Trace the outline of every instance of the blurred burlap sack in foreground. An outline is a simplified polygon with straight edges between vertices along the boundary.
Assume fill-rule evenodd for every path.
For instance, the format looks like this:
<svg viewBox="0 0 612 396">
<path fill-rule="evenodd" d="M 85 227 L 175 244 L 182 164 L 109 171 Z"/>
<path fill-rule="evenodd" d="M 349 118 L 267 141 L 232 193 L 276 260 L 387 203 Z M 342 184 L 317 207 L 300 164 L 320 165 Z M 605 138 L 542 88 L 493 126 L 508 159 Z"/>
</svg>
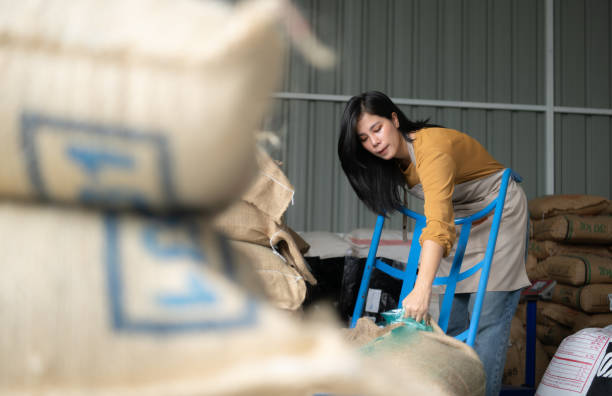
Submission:
<svg viewBox="0 0 612 396">
<path fill-rule="evenodd" d="M 0 0 L 0 86 L 2 93 L 0 104 L 0 156 L 4 163 L 0 170 L 0 195 L 19 198 L 41 198 L 52 201 L 94 203 L 122 207 L 213 209 L 224 205 L 242 191 L 256 170 L 254 151 L 254 133 L 269 102 L 269 96 L 280 79 L 284 44 L 279 22 L 284 12 L 283 0 L 262 0 L 246 2 L 235 7 L 221 2 L 185 0 Z"/>
<path fill-rule="evenodd" d="M 249 296 L 246 271 L 231 264 L 224 242 L 215 231 L 190 219 L 116 214 L 39 205 L 1 203 L 0 208 L 0 240 L 8 241 L 0 251 L 3 273 L 0 279 L 0 311 L 4 320 L 0 330 L 0 394 L 14 396 L 37 395 L 180 396 L 225 395 L 311 395 L 320 391 L 336 394 L 401 395 L 422 387 L 422 383 L 411 382 L 400 368 L 376 358 L 366 359 L 341 340 L 339 330 L 330 325 L 295 321 Z M 445 360 L 445 354 L 431 357 Z"/>
</svg>

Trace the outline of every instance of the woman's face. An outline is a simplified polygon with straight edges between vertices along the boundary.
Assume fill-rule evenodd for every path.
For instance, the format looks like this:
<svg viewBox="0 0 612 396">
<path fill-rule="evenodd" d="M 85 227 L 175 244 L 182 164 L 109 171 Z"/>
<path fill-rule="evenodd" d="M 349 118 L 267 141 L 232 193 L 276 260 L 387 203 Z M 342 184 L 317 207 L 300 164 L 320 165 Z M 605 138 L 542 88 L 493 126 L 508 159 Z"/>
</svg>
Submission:
<svg viewBox="0 0 612 396">
<path fill-rule="evenodd" d="M 365 112 L 363 112 L 357 124 L 356 132 L 364 148 L 371 153 L 376 156 L 386 160 L 402 157 L 405 150 L 405 141 L 402 137 L 400 131 L 398 130 L 399 124 L 396 113 L 392 113 L 392 119 L 387 118 Z"/>
</svg>

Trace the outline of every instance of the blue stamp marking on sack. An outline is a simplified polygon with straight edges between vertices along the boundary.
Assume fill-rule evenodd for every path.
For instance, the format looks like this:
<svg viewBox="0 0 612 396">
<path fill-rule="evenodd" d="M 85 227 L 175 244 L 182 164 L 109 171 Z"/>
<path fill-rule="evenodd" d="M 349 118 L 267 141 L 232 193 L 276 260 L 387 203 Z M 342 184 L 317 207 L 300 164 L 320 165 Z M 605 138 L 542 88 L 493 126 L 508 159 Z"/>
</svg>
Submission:
<svg viewBox="0 0 612 396">
<path fill-rule="evenodd" d="M 210 291 L 210 287 L 203 278 L 193 273 L 186 274 L 187 275 L 184 293 L 179 294 L 161 293 L 157 296 L 157 303 L 164 306 L 187 306 L 197 304 L 212 304 L 218 301 L 216 294 Z"/>
<path fill-rule="evenodd" d="M 198 241 L 199 235 L 197 226 L 195 223 L 182 220 L 176 217 L 163 219 L 165 221 L 151 221 L 144 230 L 142 236 L 143 244 L 150 253 L 159 257 L 166 257 L 166 258 L 186 256 L 190 257 L 195 261 L 205 262 L 205 258 L 202 251 L 198 245 Z M 159 236 L 167 230 L 176 230 L 183 231 L 178 234 L 182 235 L 186 238 L 181 241 L 174 240 L 169 242 L 163 241 Z"/>
<path fill-rule="evenodd" d="M 152 199 L 160 200 L 167 206 L 173 206 L 176 200 L 172 183 L 171 160 L 165 136 L 156 131 L 141 131 L 118 126 L 83 122 L 29 112 L 24 112 L 21 117 L 21 134 L 24 156 L 30 181 L 36 193 L 43 199 L 50 200 L 67 197 L 58 195 L 53 183 L 58 181 L 57 168 L 70 174 L 69 178 L 79 185 L 73 186 L 72 198 L 85 203 L 99 203 L 140 207 L 148 207 Z"/>
<path fill-rule="evenodd" d="M 163 219 L 150 217 L 142 228 L 139 240 L 127 242 L 136 242 L 137 248 L 151 256 L 151 260 L 140 260 L 140 265 L 147 265 L 146 273 L 149 277 L 161 269 L 170 270 L 173 276 L 180 275 L 180 289 L 168 290 L 159 282 L 151 283 L 144 288 L 140 287 L 136 297 L 133 291 L 141 279 L 139 273 L 130 278 L 126 271 L 128 263 L 122 261 L 122 253 L 128 249 L 122 230 L 120 219 L 114 214 L 107 213 L 104 220 L 106 243 L 105 249 L 107 280 L 113 328 L 118 331 L 153 333 L 172 333 L 190 331 L 216 331 L 255 326 L 257 318 L 257 303 L 246 294 L 240 297 L 238 305 L 226 306 L 225 298 L 197 266 L 207 266 L 206 254 L 198 246 L 198 228 L 195 223 L 175 218 Z M 137 311 L 130 307 L 131 299 L 140 299 Z M 224 262 L 227 274 L 231 271 L 231 262 Z"/>
<path fill-rule="evenodd" d="M 129 156 L 119 153 L 106 151 L 101 149 L 73 146 L 68 146 L 66 149 L 66 156 L 82 167 L 85 172 L 89 174 L 91 178 L 95 179 L 104 166 L 109 166 L 130 170 L 134 168 L 134 159 Z"/>
</svg>

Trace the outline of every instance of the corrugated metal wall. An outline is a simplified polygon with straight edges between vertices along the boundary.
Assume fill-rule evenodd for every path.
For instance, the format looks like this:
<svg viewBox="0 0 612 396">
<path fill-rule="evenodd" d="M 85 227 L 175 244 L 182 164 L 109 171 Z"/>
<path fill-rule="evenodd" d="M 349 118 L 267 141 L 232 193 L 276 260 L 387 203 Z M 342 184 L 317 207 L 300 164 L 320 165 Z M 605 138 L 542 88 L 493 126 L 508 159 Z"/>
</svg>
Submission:
<svg viewBox="0 0 612 396">
<path fill-rule="evenodd" d="M 612 32 L 611 28 L 612 12 L 612 3 L 608 0 L 564 0 L 555 2 L 555 65 L 556 69 L 555 90 L 555 104 L 563 106 L 610 108 L 612 104 L 612 61 Z M 573 114 L 560 114 L 555 117 L 556 146 L 555 169 L 556 193 L 587 193 L 611 197 L 612 164 L 609 157 L 612 150 L 611 116 L 589 116 Z"/>
<path fill-rule="evenodd" d="M 322 41 L 336 50 L 339 61 L 334 70 L 315 70 L 293 51 L 287 60 L 287 71 L 281 92 L 350 95 L 377 88 L 395 98 L 543 105 L 545 101 L 545 0 L 302 0 L 296 2 Z M 271 154 L 283 162 L 285 171 L 296 188 L 295 203 L 287 212 L 286 222 L 296 230 L 319 230 L 346 232 L 359 227 L 373 228 L 375 217 L 358 201 L 340 169 L 336 148 L 343 102 L 279 99 L 266 127 L 281 131 L 282 146 Z M 558 0 L 554 2 L 555 40 L 555 106 L 611 108 L 611 6 L 609 0 Z M 545 158 L 544 113 L 531 111 L 485 110 L 419 106 L 400 106 L 410 119 L 431 117 L 432 122 L 463 131 L 477 138 L 501 162 L 519 172 L 526 179 L 523 185 L 529 198 L 545 194 Z M 555 117 L 555 189 L 557 193 L 586 193 L 603 195 L 609 198 L 612 169 L 609 155 L 612 147 L 610 117 L 558 113 Z M 418 211 L 423 207 L 419 200 L 410 200 L 410 206 Z M 400 219 L 394 218 L 390 226 L 399 227 Z"/>
</svg>

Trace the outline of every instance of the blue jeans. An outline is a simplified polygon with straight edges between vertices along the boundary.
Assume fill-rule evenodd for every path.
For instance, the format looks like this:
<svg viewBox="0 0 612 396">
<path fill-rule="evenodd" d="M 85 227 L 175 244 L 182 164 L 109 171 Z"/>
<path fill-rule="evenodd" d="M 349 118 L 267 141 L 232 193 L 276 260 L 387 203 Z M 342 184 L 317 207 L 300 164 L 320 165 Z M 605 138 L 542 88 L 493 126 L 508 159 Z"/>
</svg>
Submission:
<svg viewBox="0 0 612 396">
<path fill-rule="evenodd" d="M 486 396 L 498 396 L 501 388 L 501 383 L 506 357 L 511 321 L 519 301 L 521 289 L 514 291 L 486 292 L 484 300 L 474 346 L 476 352 L 482 361 L 486 375 Z M 475 300 L 476 293 L 457 293 L 454 298 L 450 316 L 447 334 L 453 336 L 457 335 L 468 328 Z"/>
</svg>

